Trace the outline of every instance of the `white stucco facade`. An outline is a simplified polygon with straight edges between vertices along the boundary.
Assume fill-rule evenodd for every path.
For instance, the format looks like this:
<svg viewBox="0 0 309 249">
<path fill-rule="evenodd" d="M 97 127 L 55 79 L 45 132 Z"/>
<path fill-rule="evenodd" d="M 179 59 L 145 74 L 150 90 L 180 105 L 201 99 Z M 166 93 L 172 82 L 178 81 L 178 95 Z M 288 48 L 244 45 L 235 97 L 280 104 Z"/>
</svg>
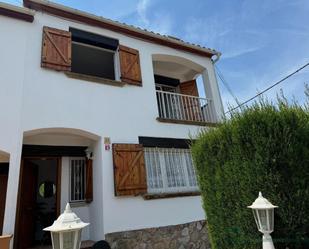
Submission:
<svg viewBox="0 0 309 249">
<path fill-rule="evenodd" d="M 205 69 L 203 75 L 207 97 L 213 100 L 216 113 L 219 118 L 222 114 L 222 106 L 212 61 L 208 58 L 140 40 L 107 30 L 63 19 L 40 12 L 36 12 L 34 22 L 29 23 L 11 18 L 0 16 L 0 31 L 1 35 L 0 44 L 0 108 L 0 150 L 10 154 L 9 175 L 3 233 L 14 234 L 22 144 L 52 145 L 76 145 L 91 146 L 94 154 L 94 191 L 93 202 L 73 209 L 85 222 L 91 222 L 90 227 L 83 234 L 83 239 L 98 240 L 104 238 L 104 234 L 122 231 L 178 224 L 205 219 L 200 196 L 145 200 L 141 197 L 115 197 L 112 152 L 104 150 L 103 138 L 109 137 L 112 143 L 138 143 L 138 136 L 178 138 L 188 138 L 200 130 L 201 126 L 157 122 L 158 111 L 153 72 L 152 56 L 158 54 L 176 56 L 192 61 Z M 42 27 L 44 26 L 67 30 L 72 27 L 118 39 L 121 44 L 139 50 L 143 87 L 129 85 L 118 87 L 69 78 L 63 73 L 41 68 Z M 62 170 L 61 211 L 68 200 L 68 158 L 62 158 Z"/>
</svg>

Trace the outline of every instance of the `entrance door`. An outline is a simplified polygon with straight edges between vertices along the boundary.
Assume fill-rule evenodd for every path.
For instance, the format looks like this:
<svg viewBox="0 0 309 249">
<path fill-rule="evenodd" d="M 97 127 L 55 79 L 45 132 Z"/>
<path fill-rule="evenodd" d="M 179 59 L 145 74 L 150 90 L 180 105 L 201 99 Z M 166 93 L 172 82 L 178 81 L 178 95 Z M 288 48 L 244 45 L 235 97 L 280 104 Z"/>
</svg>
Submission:
<svg viewBox="0 0 309 249">
<path fill-rule="evenodd" d="M 24 158 L 21 173 L 21 178 L 19 206 L 19 219 L 17 223 L 17 229 L 16 240 L 17 248 L 22 249 L 26 249 L 51 244 L 49 233 L 43 231 L 43 228 L 50 226 L 57 217 L 59 196 L 59 192 L 60 188 L 58 188 L 59 183 L 58 180 L 58 165 L 59 158 Z"/>
<path fill-rule="evenodd" d="M 38 167 L 33 163 L 29 160 L 25 159 L 24 158 L 22 168 L 21 182 L 20 193 L 20 200 L 18 233 L 18 237 L 17 241 L 18 245 L 18 248 L 23 249 L 31 247 L 34 239 L 34 229 L 36 196 L 37 177 L 38 173 Z"/>
</svg>

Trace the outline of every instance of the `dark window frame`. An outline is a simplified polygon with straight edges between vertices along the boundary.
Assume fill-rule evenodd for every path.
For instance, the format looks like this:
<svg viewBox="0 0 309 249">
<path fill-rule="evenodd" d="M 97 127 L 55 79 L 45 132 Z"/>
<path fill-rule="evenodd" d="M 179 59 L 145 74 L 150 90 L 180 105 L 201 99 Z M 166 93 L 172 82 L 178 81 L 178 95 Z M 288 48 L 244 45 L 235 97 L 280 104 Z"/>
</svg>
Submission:
<svg viewBox="0 0 309 249">
<path fill-rule="evenodd" d="M 119 48 L 119 41 L 116 39 L 101 35 L 81 30 L 69 27 L 69 30 L 72 34 L 72 65 L 71 72 L 76 74 L 89 76 L 90 77 L 95 77 L 108 80 L 115 81 L 120 81 L 120 68 L 118 48 Z M 97 69 L 97 73 L 93 72 L 93 68 L 83 70 L 79 70 L 77 64 L 75 69 L 74 63 L 79 63 L 75 62 L 74 49 L 84 49 L 101 51 L 101 53 L 108 53 L 112 54 L 112 59 L 106 59 L 112 63 L 112 68 L 111 72 L 106 71 L 106 72 L 98 70 Z M 79 57 L 79 61 L 82 59 Z M 92 61 L 88 59 L 88 61 Z"/>
</svg>

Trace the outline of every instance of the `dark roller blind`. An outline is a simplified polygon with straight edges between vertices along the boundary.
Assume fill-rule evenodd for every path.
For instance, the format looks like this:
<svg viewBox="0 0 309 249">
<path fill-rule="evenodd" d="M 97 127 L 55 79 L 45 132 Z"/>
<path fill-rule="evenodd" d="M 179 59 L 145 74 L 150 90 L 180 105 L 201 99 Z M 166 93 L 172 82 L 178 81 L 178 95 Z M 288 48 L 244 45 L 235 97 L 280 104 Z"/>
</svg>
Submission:
<svg viewBox="0 0 309 249">
<path fill-rule="evenodd" d="M 116 39 L 111 38 L 88 32 L 73 28 L 71 28 L 69 29 L 72 34 L 72 41 L 83 43 L 99 47 L 116 51 L 120 42 Z"/>
<path fill-rule="evenodd" d="M 145 147 L 150 147 L 169 148 L 182 148 L 186 149 L 190 148 L 191 140 L 187 139 L 168 138 L 150 137 L 139 136 L 139 143 L 143 145 Z"/>
</svg>

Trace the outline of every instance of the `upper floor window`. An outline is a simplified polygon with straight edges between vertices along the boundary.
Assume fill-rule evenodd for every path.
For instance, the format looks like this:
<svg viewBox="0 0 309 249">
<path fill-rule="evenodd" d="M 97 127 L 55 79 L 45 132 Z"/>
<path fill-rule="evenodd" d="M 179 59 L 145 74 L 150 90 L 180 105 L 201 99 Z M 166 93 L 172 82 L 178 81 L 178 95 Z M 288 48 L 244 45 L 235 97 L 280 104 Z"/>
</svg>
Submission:
<svg viewBox="0 0 309 249">
<path fill-rule="evenodd" d="M 119 67 L 117 49 L 119 44 L 118 40 L 106 37 L 72 28 L 69 29 L 72 34 L 72 66 L 71 71 L 77 73 L 93 76 L 114 80 L 119 80 L 119 75 L 118 71 Z"/>
<path fill-rule="evenodd" d="M 135 49 L 119 44 L 119 40 L 99 35 L 72 28 L 68 31 L 47 27 L 43 27 L 42 51 L 41 66 L 45 68 L 66 72 L 69 77 L 78 79 L 110 84 L 123 87 L 124 83 L 133 85 L 142 86 L 142 78 L 139 51 Z M 121 80 L 122 84 L 119 84 Z"/>
</svg>

